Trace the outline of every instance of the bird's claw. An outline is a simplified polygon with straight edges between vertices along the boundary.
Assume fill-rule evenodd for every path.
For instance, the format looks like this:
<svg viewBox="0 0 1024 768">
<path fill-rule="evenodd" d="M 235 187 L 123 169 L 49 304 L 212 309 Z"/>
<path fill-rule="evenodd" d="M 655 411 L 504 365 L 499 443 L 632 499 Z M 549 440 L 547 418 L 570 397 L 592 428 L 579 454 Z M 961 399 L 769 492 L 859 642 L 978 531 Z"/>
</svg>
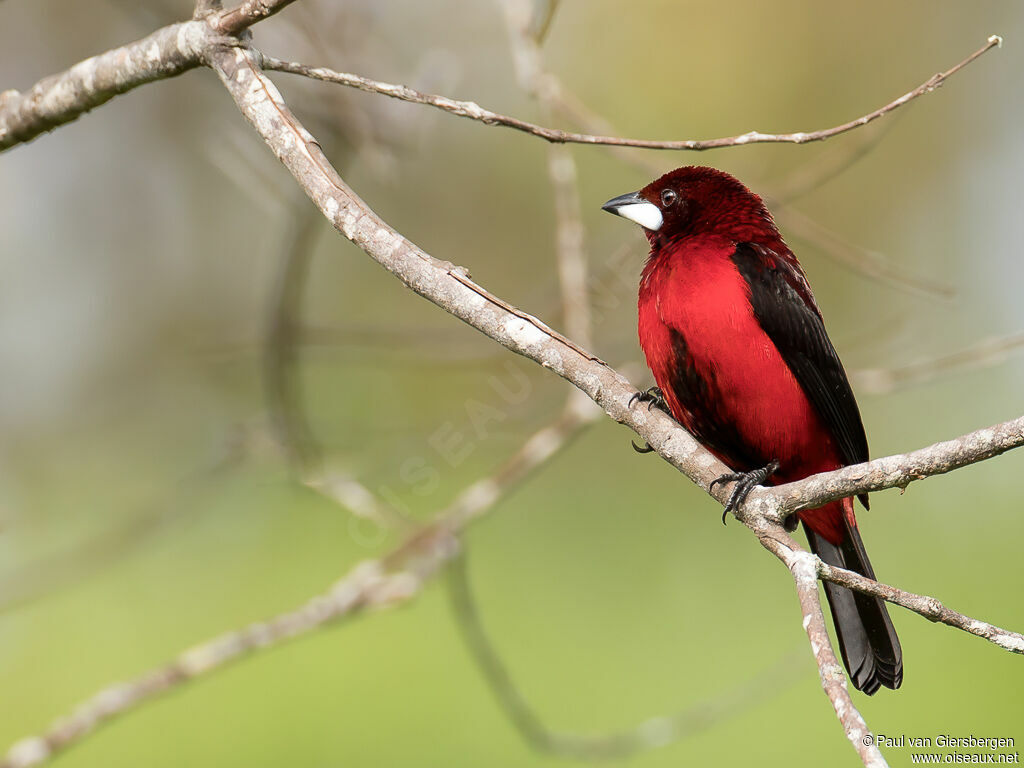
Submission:
<svg viewBox="0 0 1024 768">
<path fill-rule="evenodd" d="M 760 485 L 777 471 L 780 465 L 776 459 L 763 467 L 749 472 L 724 474 L 712 481 L 709 486 L 709 492 L 719 483 L 735 482 L 735 485 L 726 502 L 721 521 L 725 524 L 729 513 L 734 512 L 756 486 Z"/>
<path fill-rule="evenodd" d="M 655 386 L 641 392 L 635 393 L 630 399 L 628 403 L 628 407 L 632 408 L 635 402 L 647 403 L 649 412 L 652 407 L 656 407 L 667 414 L 671 415 L 662 391 L 659 387 Z"/>
<path fill-rule="evenodd" d="M 627 406 L 630 408 L 638 401 L 642 403 L 647 403 L 649 412 L 653 406 L 667 414 L 671 415 L 661 389 L 655 386 L 641 392 L 635 393 L 630 399 Z M 631 444 L 636 453 L 646 454 L 654 451 L 653 447 L 646 443 L 644 447 L 639 446 L 632 440 Z"/>
</svg>

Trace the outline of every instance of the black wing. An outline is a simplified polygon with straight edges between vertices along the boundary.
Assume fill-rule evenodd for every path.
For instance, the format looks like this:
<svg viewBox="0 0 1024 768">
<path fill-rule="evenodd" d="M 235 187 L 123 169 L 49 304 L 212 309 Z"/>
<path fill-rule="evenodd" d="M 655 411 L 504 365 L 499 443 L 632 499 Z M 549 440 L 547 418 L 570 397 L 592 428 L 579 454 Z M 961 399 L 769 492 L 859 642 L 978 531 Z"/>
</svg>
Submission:
<svg viewBox="0 0 1024 768">
<path fill-rule="evenodd" d="M 749 286 L 754 314 L 762 328 L 776 346 L 805 393 L 837 442 L 843 461 L 849 465 L 868 461 L 868 445 L 858 406 L 841 362 L 826 332 L 821 316 L 810 295 L 805 278 L 793 258 L 787 259 L 750 243 L 738 244 L 733 260 Z M 867 507 L 867 494 L 861 494 L 860 499 Z"/>
</svg>

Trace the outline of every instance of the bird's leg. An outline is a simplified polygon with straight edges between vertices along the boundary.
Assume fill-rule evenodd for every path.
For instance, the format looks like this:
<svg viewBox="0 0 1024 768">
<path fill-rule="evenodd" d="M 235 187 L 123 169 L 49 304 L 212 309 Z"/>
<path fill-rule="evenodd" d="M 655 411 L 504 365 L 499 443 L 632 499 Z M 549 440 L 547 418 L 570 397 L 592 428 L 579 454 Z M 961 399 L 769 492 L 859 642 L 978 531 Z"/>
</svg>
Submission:
<svg viewBox="0 0 1024 768">
<path fill-rule="evenodd" d="M 735 485 L 726 503 L 723 513 L 722 520 L 725 525 L 728 514 L 735 511 L 738 507 L 747 497 L 754 487 L 759 486 L 779 469 L 780 464 L 777 460 L 773 460 L 763 467 L 752 471 L 739 473 L 730 473 L 724 474 L 712 481 L 709 487 L 709 493 L 717 483 L 735 482 Z"/>
<path fill-rule="evenodd" d="M 671 416 L 667 403 L 664 398 L 662 390 L 658 387 L 654 386 L 642 392 L 638 392 L 632 396 L 627 406 L 632 407 L 635 402 L 647 403 L 649 412 L 653 406 Z M 642 447 L 631 441 L 632 448 L 638 453 L 644 454 L 652 452 L 654 449 L 648 444 Z"/>
</svg>

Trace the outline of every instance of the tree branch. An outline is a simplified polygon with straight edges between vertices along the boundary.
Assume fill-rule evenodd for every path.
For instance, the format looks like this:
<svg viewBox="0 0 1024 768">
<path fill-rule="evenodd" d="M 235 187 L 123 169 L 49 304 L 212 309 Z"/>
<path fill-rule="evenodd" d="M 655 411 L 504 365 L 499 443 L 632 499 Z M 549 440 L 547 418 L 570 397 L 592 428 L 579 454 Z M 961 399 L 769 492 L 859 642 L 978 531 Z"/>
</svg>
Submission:
<svg viewBox="0 0 1024 768">
<path fill-rule="evenodd" d="M 762 509 L 766 517 L 779 521 L 789 513 L 815 507 L 830 501 L 866 492 L 879 491 L 895 487 L 906 488 L 911 482 L 947 472 L 994 457 L 1024 444 L 1024 415 L 1016 419 L 995 425 L 904 454 L 890 456 L 812 476 L 796 482 L 755 490 L 748 499 L 747 506 L 760 506 L 765 500 L 769 503 Z"/>
<path fill-rule="evenodd" d="M 403 85 L 376 81 L 357 75 L 285 61 L 269 56 L 263 56 L 263 67 L 268 70 L 285 72 L 384 95 L 404 101 L 432 106 L 458 116 L 478 121 L 488 125 L 498 125 L 528 133 L 554 143 L 572 143 L 653 149 L 698 151 L 716 148 L 759 143 L 784 143 L 801 144 L 828 139 L 865 125 L 938 88 L 951 76 L 991 49 L 1001 45 L 1002 38 L 993 34 L 982 47 L 948 70 L 935 74 L 919 86 L 874 111 L 840 125 L 816 131 L 775 134 L 754 131 L 734 136 L 703 140 L 679 140 L 659 141 L 577 133 L 546 127 L 487 109 L 472 101 L 455 100 L 444 96 L 423 93 Z"/>
<path fill-rule="evenodd" d="M 203 21 L 190 21 L 162 28 L 142 39 L 79 62 L 66 71 L 42 79 L 24 94 L 12 89 L 0 93 L 0 151 L 30 140 L 61 125 L 72 121 L 116 96 L 152 81 L 176 76 L 201 64 L 209 30 Z"/>
<path fill-rule="evenodd" d="M 43 78 L 25 94 L 13 89 L 0 92 L 0 151 L 31 140 L 63 124 L 71 122 L 114 97 L 147 83 L 176 76 L 204 64 L 203 57 L 214 37 L 220 36 L 222 43 L 231 43 L 231 37 L 279 11 L 295 0 L 248 0 L 236 8 L 216 13 L 220 2 L 202 0 L 196 4 L 196 19 L 164 27 L 139 40 L 83 60 L 66 71 Z"/>
</svg>

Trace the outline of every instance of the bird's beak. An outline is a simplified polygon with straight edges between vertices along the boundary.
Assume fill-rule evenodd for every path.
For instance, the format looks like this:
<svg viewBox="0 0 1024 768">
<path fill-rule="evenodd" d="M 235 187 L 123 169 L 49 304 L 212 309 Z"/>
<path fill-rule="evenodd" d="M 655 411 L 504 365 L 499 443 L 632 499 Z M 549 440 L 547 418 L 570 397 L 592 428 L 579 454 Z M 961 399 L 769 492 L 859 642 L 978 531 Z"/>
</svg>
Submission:
<svg viewBox="0 0 1024 768">
<path fill-rule="evenodd" d="M 663 217 L 659 207 L 643 199 L 638 192 L 618 196 L 610 200 L 603 205 L 601 209 L 630 220 L 651 231 L 658 231 L 663 223 Z"/>
</svg>

